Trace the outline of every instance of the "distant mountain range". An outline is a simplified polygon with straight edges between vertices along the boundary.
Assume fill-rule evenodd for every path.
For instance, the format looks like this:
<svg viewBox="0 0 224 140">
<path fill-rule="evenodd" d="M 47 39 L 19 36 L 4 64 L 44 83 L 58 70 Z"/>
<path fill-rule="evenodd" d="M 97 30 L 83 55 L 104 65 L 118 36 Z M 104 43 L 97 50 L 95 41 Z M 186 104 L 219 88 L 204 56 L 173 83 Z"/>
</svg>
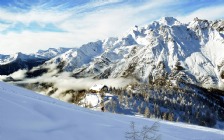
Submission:
<svg viewBox="0 0 224 140">
<path fill-rule="evenodd" d="M 27 69 L 29 70 L 36 66 L 38 66 L 60 54 L 61 54 L 69 50 L 69 48 L 61 48 L 57 49 L 53 48 L 51 48 L 47 50 L 40 50 L 36 53 L 32 54 L 24 54 L 20 52 L 12 55 L 4 55 L 0 54 L 0 75 L 8 75 L 20 69 Z"/>
<path fill-rule="evenodd" d="M 96 42 L 91 42 L 81 46 L 80 48 L 68 49 L 64 48 L 56 49 L 52 48 L 46 51 L 39 51 L 35 54 L 26 55 L 18 52 L 16 55 L 0 55 L 0 75 L 8 75 L 20 69 L 26 69 L 30 70 L 34 66 L 36 70 L 47 69 L 48 71 L 55 68 L 59 70 L 58 72 L 70 72 L 75 78 L 90 77 L 99 79 L 123 77 L 134 78 L 142 82 L 147 82 L 158 79 L 163 78 L 174 80 L 184 81 L 188 83 L 194 84 L 209 88 L 215 88 L 224 89 L 224 20 L 209 21 L 196 18 L 187 24 L 181 22 L 172 17 L 165 17 L 157 21 L 155 21 L 144 27 L 140 27 L 136 26 L 131 29 L 123 36 L 119 38 L 111 37 L 104 40 L 100 40 Z M 35 76 L 39 76 L 43 73 L 40 73 Z"/>
</svg>

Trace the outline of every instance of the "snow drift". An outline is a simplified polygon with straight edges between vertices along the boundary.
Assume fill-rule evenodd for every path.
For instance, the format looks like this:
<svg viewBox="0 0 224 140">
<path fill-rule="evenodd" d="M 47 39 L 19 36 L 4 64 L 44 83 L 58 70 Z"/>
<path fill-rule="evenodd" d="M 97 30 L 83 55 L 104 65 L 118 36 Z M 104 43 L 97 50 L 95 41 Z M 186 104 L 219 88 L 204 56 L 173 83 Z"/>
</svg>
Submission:
<svg viewBox="0 0 224 140">
<path fill-rule="evenodd" d="M 65 103 L 27 90 L 0 82 L 0 139 L 21 140 L 29 139 L 30 140 L 50 139 L 59 140 L 63 139 L 70 140 L 84 140 L 88 139 L 95 140 L 101 139 L 112 140 L 125 139 L 125 132 L 129 131 L 129 125 L 131 121 L 135 122 L 138 129 L 145 125 L 151 126 L 156 120 L 140 118 L 128 116 L 119 115 L 108 113 L 96 112 L 89 110 L 70 104 Z M 161 140 L 171 139 L 174 140 L 197 139 L 209 140 L 214 139 L 219 140 L 223 139 L 224 135 L 223 131 L 214 129 L 179 123 L 174 123 L 163 121 L 159 121 L 160 125 L 158 134 L 161 134 Z"/>
</svg>

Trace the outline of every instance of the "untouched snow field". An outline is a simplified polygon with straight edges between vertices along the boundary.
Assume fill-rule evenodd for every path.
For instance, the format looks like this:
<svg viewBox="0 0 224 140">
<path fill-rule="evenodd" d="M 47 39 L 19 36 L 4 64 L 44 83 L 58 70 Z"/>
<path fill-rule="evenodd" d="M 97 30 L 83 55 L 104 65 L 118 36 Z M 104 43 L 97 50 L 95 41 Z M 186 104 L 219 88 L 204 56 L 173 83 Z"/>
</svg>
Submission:
<svg viewBox="0 0 224 140">
<path fill-rule="evenodd" d="M 118 115 L 110 113 L 104 113 L 90 110 L 56 100 L 24 89 L 0 82 L 0 140 L 120 140 L 125 139 L 125 132 L 130 131 L 130 123 L 131 121 L 135 122 L 137 129 L 141 129 L 145 125 L 151 126 L 156 120 L 140 118 L 130 116 Z M 164 121 L 160 121 L 159 133 L 162 140 L 224 140 L 224 131 L 192 125 L 180 123 L 173 123 Z"/>
</svg>

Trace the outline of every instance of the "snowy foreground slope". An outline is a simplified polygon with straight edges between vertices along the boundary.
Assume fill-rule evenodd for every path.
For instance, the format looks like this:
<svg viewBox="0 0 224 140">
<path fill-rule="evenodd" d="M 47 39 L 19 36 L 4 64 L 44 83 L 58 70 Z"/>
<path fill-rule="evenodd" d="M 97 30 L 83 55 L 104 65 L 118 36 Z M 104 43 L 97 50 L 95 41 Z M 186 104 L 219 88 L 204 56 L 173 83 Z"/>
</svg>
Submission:
<svg viewBox="0 0 224 140">
<path fill-rule="evenodd" d="M 39 140 L 43 139 L 56 140 L 80 140 L 78 139 L 93 140 L 99 139 L 106 140 L 114 140 L 125 139 L 125 132 L 129 131 L 129 125 L 131 121 L 135 122 L 137 128 L 141 128 L 145 125 L 151 126 L 155 120 L 139 118 L 108 113 L 96 112 L 70 104 L 65 103 L 24 89 L 6 84 L 1 82 L 0 85 L 0 140 Z M 160 121 L 159 133 L 162 140 L 188 140 L 192 139 L 209 140 L 222 140 L 224 137 L 224 132 L 220 130 L 179 123 L 173 123 L 162 121 Z"/>
</svg>

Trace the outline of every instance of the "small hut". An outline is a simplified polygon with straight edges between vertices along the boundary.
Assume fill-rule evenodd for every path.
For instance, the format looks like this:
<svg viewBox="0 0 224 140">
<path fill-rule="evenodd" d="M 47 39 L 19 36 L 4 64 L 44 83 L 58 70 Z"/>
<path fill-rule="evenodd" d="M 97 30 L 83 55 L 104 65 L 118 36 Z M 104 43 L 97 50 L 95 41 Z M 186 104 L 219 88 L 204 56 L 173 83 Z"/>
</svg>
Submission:
<svg viewBox="0 0 224 140">
<path fill-rule="evenodd" d="M 90 91 L 93 93 L 103 93 L 108 91 L 108 87 L 106 85 L 100 84 L 96 84 L 90 88 Z"/>
</svg>

